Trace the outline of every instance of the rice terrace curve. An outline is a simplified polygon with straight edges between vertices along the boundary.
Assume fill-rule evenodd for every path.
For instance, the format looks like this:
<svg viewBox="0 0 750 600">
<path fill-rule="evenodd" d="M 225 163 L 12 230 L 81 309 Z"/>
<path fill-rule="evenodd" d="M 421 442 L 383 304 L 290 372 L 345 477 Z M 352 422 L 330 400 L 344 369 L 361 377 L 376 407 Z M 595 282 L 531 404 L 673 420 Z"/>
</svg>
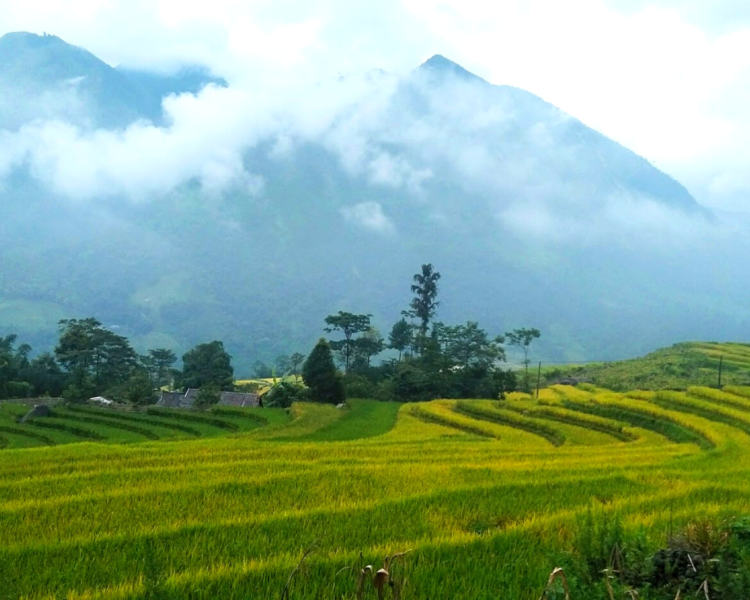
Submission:
<svg viewBox="0 0 750 600">
<path fill-rule="evenodd" d="M 0 577 L 2 598 L 279 598 L 377 598 L 378 589 L 358 589 L 359 564 L 379 569 L 386 557 L 399 556 L 390 569 L 400 571 L 404 598 L 540 598 L 553 568 L 563 563 L 584 518 L 618 522 L 626 530 L 641 529 L 658 543 L 672 530 L 698 518 L 717 519 L 750 513 L 750 387 L 729 386 L 723 390 L 695 386 L 686 392 L 613 392 L 593 387 L 553 386 L 542 391 L 538 400 L 516 393 L 504 401 L 466 400 L 403 404 L 353 400 L 348 408 L 298 403 L 290 409 L 218 409 L 204 414 L 154 409 L 142 415 L 87 407 L 53 408 L 52 416 L 19 424 L 15 418 L 25 407 L 3 403 L 0 438 L 5 449 L 0 455 Z"/>
</svg>

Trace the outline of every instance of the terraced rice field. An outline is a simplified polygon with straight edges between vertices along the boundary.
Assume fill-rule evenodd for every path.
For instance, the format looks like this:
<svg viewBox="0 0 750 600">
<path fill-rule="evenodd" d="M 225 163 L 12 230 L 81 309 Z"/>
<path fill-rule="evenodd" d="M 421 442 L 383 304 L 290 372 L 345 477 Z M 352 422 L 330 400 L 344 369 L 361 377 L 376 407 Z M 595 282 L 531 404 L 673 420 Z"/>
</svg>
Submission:
<svg viewBox="0 0 750 600">
<path fill-rule="evenodd" d="M 31 407 L 24 404 L 0 403 L 0 448 L 26 448 L 45 445 L 50 446 L 86 441 L 118 443 L 205 438 L 244 433 L 266 426 L 286 423 L 290 417 L 282 411 L 255 409 L 240 410 L 216 408 L 211 413 L 192 413 L 173 409 L 149 408 L 146 413 L 130 412 L 86 406 L 53 407 L 51 417 L 33 419 L 25 423 L 19 423 L 18 419 L 27 413 Z"/>
<path fill-rule="evenodd" d="M 750 514 L 750 388 L 692 388 L 688 391 L 618 394 L 595 388 L 555 387 L 543 390 L 539 401 L 517 394 L 504 401 L 440 401 L 403 405 L 353 400 L 351 410 L 301 403 L 290 410 L 234 409 L 208 414 L 156 410 L 140 415 L 88 408 L 55 409 L 52 417 L 21 425 L 14 420 L 22 408 L 3 404 L 0 432 L 5 448 L 0 455 L 0 598 L 279 598 L 306 549 L 315 549 L 289 583 L 288 598 L 357 598 L 357 572 L 365 563 L 380 568 L 386 555 L 412 550 L 394 566 L 406 599 L 538 599 L 553 567 L 566 561 L 583 514 L 605 520 L 619 517 L 626 529 L 642 528 L 655 544 L 663 543 L 669 529 L 696 518 Z M 377 597 L 368 587 L 364 598 Z"/>
<path fill-rule="evenodd" d="M 596 385 L 623 392 L 634 389 L 652 390 L 671 389 L 685 389 L 691 386 L 718 386 L 720 369 L 722 385 L 750 386 L 750 344 L 703 342 L 682 342 L 667 348 L 662 348 L 643 357 L 622 361 L 565 366 L 547 365 L 541 372 L 549 382 L 557 381 L 562 375 L 589 379 Z"/>
<path fill-rule="evenodd" d="M 700 342 L 695 342 L 690 344 L 698 351 L 718 361 L 721 357 L 725 363 L 744 369 L 750 370 L 750 344 L 736 343 L 722 343 Z"/>
</svg>

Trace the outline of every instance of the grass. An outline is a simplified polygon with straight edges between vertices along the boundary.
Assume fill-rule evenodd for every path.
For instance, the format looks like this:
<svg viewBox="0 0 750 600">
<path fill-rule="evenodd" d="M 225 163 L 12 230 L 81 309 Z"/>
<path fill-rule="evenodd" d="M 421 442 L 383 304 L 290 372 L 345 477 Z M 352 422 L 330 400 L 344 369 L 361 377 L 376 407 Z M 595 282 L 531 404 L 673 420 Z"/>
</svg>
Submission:
<svg viewBox="0 0 750 600">
<path fill-rule="evenodd" d="M 299 438 L 301 440 L 320 442 L 327 441 L 343 441 L 363 439 L 379 436 L 388 432 L 395 424 L 399 410 L 402 405 L 394 402 L 375 402 L 358 399 L 350 399 L 347 403 L 349 407 L 340 418 L 306 436 Z"/>
<path fill-rule="evenodd" d="M 631 395 L 561 386 L 542 391 L 540 401 L 514 394 L 506 401 L 468 400 L 402 405 L 354 399 L 348 408 L 298 403 L 288 410 L 218 408 L 207 414 L 155 409 L 145 413 L 123 413 L 88 407 L 54 408 L 55 416 L 20 425 L 15 420 L 23 409 L 1 407 L 0 437 L 9 441 L 0 458 L 0 598 L 141 599 L 278 598 L 289 581 L 288 599 L 357 599 L 358 574 L 365 565 L 382 566 L 386 557 L 409 550 L 392 568 L 403 600 L 449 598 L 538 600 L 555 566 L 564 566 L 573 600 L 608 596 L 569 565 L 582 562 L 576 553 L 605 553 L 610 549 L 595 537 L 612 521 L 634 536 L 643 535 L 648 548 L 662 547 L 670 531 L 698 517 L 715 518 L 750 513 L 750 412 L 734 389 Z M 22 431 L 48 437 L 54 447 L 17 448 Z M 54 436 L 90 435 L 79 443 L 59 443 Z M 378 597 L 367 574 L 362 598 Z M 314 549 L 290 581 L 290 576 L 310 547 Z M 588 519 L 591 536 L 582 536 L 579 525 Z"/>
<path fill-rule="evenodd" d="M 641 358 L 607 363 L 597 363 L 559 367 L 549 366 L 542 369 L 546 383 L 550 384 L 562 377 L 577 377 L 591 379 L 595 385 L 615 391 L 625 392 L 631 390 L 662 390 L 667 389 L 684 390 L 691 386 L 717 386 L 719 363 L 722 358 L 722 384 L 727 385 L 750 386 L 750 345 L 733 343 L 686 342 L 658 350 Z"/>
</svg>

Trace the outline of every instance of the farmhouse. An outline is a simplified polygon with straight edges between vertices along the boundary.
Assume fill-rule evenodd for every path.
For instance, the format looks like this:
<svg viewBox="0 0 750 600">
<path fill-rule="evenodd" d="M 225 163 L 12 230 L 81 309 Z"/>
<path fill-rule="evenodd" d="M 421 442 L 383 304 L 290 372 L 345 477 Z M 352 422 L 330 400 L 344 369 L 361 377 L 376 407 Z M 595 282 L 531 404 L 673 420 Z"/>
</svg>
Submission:
<svg viewBox="0 0 750 600">
<path fill-rule="evenodd" d="M 198 390 L 190 388 L 185 393 L 179 392 L 168 392 L 162 391 L 157 406 L 171 408 L 192 409 L 198 394 Z M 258 407 L 263 405 L 259 394 L 233 392 L 229 392 L 225 391 L 221 393 L 219 405 L 239 407 Z"/>
</svg>

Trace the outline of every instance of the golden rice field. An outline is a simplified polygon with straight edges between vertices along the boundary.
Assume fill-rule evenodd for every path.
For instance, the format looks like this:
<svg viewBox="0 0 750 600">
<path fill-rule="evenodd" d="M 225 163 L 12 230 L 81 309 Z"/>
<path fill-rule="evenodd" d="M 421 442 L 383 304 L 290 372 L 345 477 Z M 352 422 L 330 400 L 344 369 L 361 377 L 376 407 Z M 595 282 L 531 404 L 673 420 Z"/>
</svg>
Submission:
<svg viewBox="0 0 750 600">
<path fill-rule="evenodd" d="M 389 566 L 395 582 L 402 599 L 539 599 L 551 570 L 568 559 L 582 518 L 620 519 L 624 528 L 641 530 L 656 544 L 663 542 L 670 530 L 697 518 L 750 514 L 750 387 L 692 388 L 686 392 L 637 392 L 618 394 L 594 388 L 555 387 L 543 390 L 539 401 L 516 394 L 506 401 L 440 401 L 403 405 L 353 400 L 351 409 L 305 404 L 295 405 L 288 414 L 273 409 L 199 415 L 193 422 L 176 413 L 114 416 L 107 411 L 58 409 L 45 426 L 40 419 L 21 426 L 12 417 L 22 410 L 9 404 L 0 411 L 0 435 L 6 447 L 0 454 L 0 597 L 89 599 L 162 598 L 228 599 L 377 598 L 369 580 L 359 595 L 357 575 L 364 564 L 379 569 L 388 555 L 410 551 Z M 75 432 L 90 431 L 96 435 L 82 442 Z M 295 572 L 307 549 L 313 551 Z"/>
</svg>

